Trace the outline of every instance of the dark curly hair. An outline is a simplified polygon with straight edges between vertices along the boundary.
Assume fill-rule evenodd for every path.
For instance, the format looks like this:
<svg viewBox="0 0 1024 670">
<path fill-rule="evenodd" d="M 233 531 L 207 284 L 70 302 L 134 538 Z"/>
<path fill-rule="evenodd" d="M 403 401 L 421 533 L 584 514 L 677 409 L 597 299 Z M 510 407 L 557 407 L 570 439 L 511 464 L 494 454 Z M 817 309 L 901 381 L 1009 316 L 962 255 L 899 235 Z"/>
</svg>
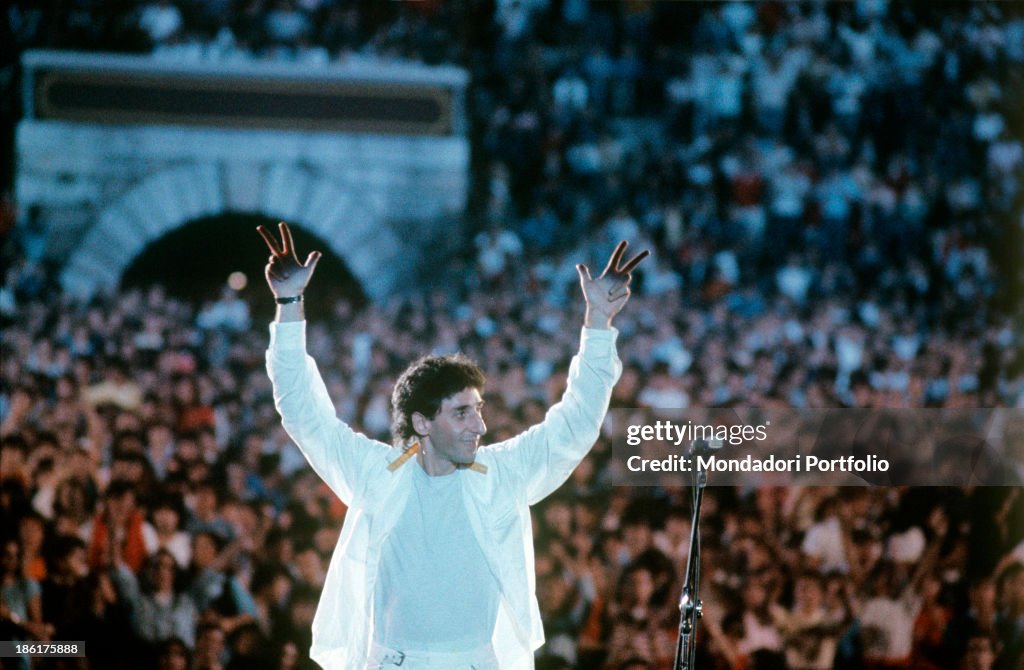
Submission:
<svg viewBox="0 0 1024 670">
<path fill-rule="evenodd" d="M 392 410 L 392 434 L 395 445 L 401 445 L 416 434 L 412 424 L 412 415 L 418 412 L 431 419 L 439 412 L 443 400 L 468 388 L 474 388 L 482 392 L 486 380 L 483 372 L 477 364 L 463 354 L 430 355 L 419 358 L 404 371 L 394 386 L 391 402 Z"/>
</svg>

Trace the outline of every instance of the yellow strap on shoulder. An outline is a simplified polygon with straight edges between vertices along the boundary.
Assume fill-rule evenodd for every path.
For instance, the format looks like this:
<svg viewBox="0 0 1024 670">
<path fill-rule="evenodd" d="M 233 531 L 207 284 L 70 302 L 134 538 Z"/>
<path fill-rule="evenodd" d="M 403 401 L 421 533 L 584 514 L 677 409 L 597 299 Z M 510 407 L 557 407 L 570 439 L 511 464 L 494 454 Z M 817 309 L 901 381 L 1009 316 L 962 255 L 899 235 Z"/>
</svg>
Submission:
<svg viewBox="0 0 1024 670">
<path fill-rule="evenodd" d="M 396 459 L 387 466 L 388 471 L 393 472 L 395 471 L 419 452 L 420 446 L 419 442 L 415 442 L 410 446 Z"/>
<path fill-rule="evenodd" d="M 418 453 L 421 448 L 419 442 L 415 442 L 402 452 L 402 454 L 387 466 L 388 472 L 393 472 L 403 465 Z M 487 474 L 488 470 L 487 465 L 474 462 L 464 467 L 481 474 Z"/>
</svg>

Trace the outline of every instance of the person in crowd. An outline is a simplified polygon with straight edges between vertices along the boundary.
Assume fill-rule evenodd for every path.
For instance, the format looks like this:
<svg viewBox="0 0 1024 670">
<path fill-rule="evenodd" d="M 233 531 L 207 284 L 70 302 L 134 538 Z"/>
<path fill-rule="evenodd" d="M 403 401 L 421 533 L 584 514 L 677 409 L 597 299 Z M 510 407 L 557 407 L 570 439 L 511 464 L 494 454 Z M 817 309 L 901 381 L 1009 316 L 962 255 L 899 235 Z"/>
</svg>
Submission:
<svg viewBox="0 0 1024 670">
<path fill-rule="evenodd" d="M 181 639 L 190 650 L 195 647 L 195 624 L 198 614 L 196 605 L 190 596 L 181 586 L 180 572 L 175 557 L 168 550 L 158 550 L 148 561 L 141 586 L 138 576 L 119 558 L 115 549 L 115 559 L 110 573 L 119 595 L 129 608 L 132 629 L 144 644 L 138 652 L 148 658 L 153 658 L 158 645 L 174 638 Z"/>
<path fill-rule="evenodd" d="M 86 545 L 78 536 L 62 535 L 54 539 L 48 551 L 47 578 L 42 582 L 41 599 L 44 617 L 54 624 L 56 639 L 69 640 L 86 639 L 76 635 L 86 623 L 90 610 L 95 608 L 94 592 L 90 585 L 90 578 L 105 573 L 98 571 L 90 573 Z"/>
<path fill-rule="evenodd" d="M 97 569 L 109 566 L 111 559 L 110 554 L 112 546 L 127 567 L 137 574 L 141 571 L 148 555 L 146 540 L 147 535 L 152 537 L 155 533 L 147 521 L 142 511 L 137 507 L 135 489 L 131 483 L 124 479 L 111 482 L 105 491 L 103 508 L 87 525 L 83 532 L 88 539 L 88 557 L 90 569 Z"/>
<path fill-rule="evenodd" d="M 53 626 L 43 621 L 43 617 L 40 585 L 34 580 L 24 576 L 21 567 L 21 549 L 19 541 L 14 538 L 8 538 L 2 541 L 2 554 L 0 558 L 0 616 L 0 627 L 4 634 L 4 639 L 16 641 L 49 640 L 54 630 Z M 11 662 L 18 668 L 29 669 L 29 659 L 28 654 L 11 657 Z"/>
<path fill-rule="evenodd" d="M 637 657 L 657 667 L 661 667 L 675 655 L 675 636 L 678 619 L 673 621 L 668 609 L 655 603 L 655 581 L 649 566 L 641 563 L 627 567 L 620 580 L 619 593 L 608 613 L 611 620 L 611 628 L 609 636 L 607 665 L 615 667 Z"/>
</svg>

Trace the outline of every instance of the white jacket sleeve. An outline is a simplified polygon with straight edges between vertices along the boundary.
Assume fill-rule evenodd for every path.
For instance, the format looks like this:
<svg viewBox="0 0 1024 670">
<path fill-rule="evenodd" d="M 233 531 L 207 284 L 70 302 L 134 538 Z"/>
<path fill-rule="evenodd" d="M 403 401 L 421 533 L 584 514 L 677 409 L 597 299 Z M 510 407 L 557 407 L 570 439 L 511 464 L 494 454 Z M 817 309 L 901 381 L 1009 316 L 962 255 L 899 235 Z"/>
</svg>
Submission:
<svg viewBox="0 0 1024 670">
<path fill-rule="evenodd" d="M 567 387 L 560 401 L 548 410 L 543 421 L 505 443 L 496 446 L 498 451 L 506 451 L 505 457 L 513 459 L 525 478 L 527 500 L 530 505 L 538 502 L 562 484 L 592 447 L 600 435 L 600 429 L 608 408 L 612 388 L 621 374 L 622 366 L 615 349 L 618 332 L 615 328 L 606 330 L 583 328 L 581 336 L 580 352 L 572 359 L 568 374 Z"/>
<path fill-rule="evenodd" d="M 394 453 L 392 447 L 358 433 L 338 418 L 315 362 L 305 351 L 305 322 L 270 323 L 270 343 L 266 356 L 267 369 L 272 383 L 275 405 L 282 418 L 283 426 L 318 474 L 348 506 L 360 496 L 371 468 L 384 463 L 387 456 Z"/>
</svg>

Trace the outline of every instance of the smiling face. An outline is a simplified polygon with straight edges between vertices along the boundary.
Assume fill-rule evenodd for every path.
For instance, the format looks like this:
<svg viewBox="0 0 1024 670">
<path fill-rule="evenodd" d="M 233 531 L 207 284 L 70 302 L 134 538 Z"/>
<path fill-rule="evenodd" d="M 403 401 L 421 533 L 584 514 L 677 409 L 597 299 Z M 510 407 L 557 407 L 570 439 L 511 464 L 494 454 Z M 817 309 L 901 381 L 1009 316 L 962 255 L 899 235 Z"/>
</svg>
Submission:
<svg viewBox="0 0 1024 670">
<path fill-rule="evenodd" d="M 422 464 L 428 475 L 442 475 L 451 473 L 457 467 L 470 465 L 474 462 L 480 439 L 487 429 L 482 416 L 483 401 L 478 389 L 470 387 L 444 399 L 436 416 L 428 418 L 419 413 L 413 414 L 413 423 L 416 430 L 422 437 Z"/>
</svg>

